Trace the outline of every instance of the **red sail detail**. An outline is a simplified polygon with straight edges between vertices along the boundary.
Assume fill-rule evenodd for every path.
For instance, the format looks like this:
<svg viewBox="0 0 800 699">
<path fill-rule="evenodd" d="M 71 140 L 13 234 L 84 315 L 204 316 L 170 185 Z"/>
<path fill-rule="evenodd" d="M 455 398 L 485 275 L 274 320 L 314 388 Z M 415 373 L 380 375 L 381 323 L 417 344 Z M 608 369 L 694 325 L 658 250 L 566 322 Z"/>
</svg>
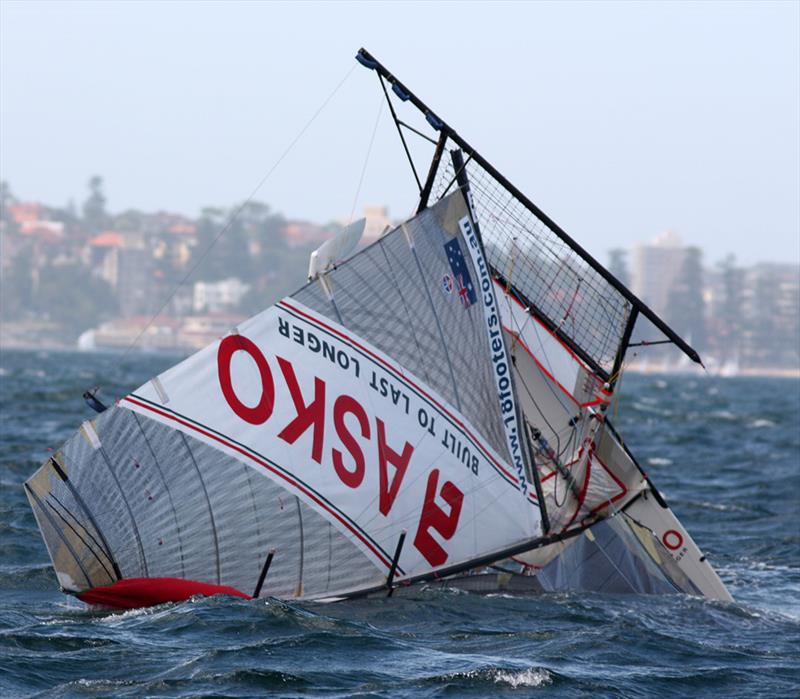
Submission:
<svg viewBox="0 0 800 699">
<path fill-rule="evenodd" d="M 325 382 L 317 376 L 314 380 L 314 397 L 312 401 L 306 404 L 295 373 L 292 364 L 282 357 L 277 357 L 278 362 L 285 379 L 291 395 L 297 415 L 290 423 L 283 428 L 277 436 L 290 444 L 294 444 L 308 429 L 312 427 L 313 435 L 312 459 L 321 465 L 325 422 Z"/>
<path fill-rule="evenodd" d="M 425 499 L 422 510 L 418 529 L 414 541 L 414 545 L 422 554 L 431 566 L 438 566 L 445 563 L 449 554 L 434 538 L 428 530 L 433 529 L 445 540 L 451 539 L 456 532 L 464 498 L 462 491 L 450 481 L 446 481 L 441 488 L 440 495 L 451 508 L 448 514 L 434 501 L 439 478 L 439 469 L 433 469 L 430 473 L 428 478 Z"/>
</svg>

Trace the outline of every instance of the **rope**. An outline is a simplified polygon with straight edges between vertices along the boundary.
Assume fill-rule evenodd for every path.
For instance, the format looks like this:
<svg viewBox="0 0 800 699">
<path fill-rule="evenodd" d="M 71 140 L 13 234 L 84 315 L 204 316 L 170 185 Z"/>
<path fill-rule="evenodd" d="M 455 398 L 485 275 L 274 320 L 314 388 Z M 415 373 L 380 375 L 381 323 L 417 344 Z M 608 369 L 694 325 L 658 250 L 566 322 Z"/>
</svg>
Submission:
<svg viewBox="0 0 800 699">
<path fill-rule="evenodd" d="M 379 106 L 368 147 L 361 171 L 360 176 L 354 197 L 349 219 L 349 223 L 352 223 L 357 203 L 361 190 L 367 167 L 372 150 L 378 126 L 384 107 L 384 101 L 381 97 L 379 100 Z"/>
<path fill-rule="evenodd" d="M 517 238 L 516 236 L 512 236 L 512 246 L 511 263 L 507 282 L 506 287 L 506 295 L 510 292 L 513 287 L 513 279 L 514 271 L 516 263 L 517 255 L 515 251 Z"/>
<path fill-rule="evenodd" d="M 347 72 L 321 104 L 246 198 L 236 209 L 197 260 L 170 293 L 162 304 L 136 336 L 124 353 L 118 363 L 122 363 L 127 357 L 137 344 L 143 335 L 164 310 L 180 289 L 197 269 L 221 238 L 230 228 L 243 209 L 249 204 L 257 193 L 270 177 L 340 89 L 355 69 L 355 64 Z"/>
<path fill-rule="evenodd" d="M 412 157 L 401 128 L 400 123 L 389 95 L 382 74 L 378 72 L 379 81 L 388 105 L 403 146 L 405 152 L 413 173 L 420 193 L 422 192 L 423 188 Z"/>
</svg>

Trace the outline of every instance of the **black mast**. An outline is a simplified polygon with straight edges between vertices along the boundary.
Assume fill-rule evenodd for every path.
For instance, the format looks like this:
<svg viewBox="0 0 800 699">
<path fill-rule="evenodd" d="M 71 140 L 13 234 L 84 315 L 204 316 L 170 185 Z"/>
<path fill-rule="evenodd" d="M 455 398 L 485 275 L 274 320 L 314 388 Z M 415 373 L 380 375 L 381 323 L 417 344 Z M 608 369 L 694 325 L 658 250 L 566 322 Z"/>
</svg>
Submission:
<svg viewBox="0 0 800 699">
<path fill-rule="evenodd" d="M 500 183 L 527 209 L 543 223 L 630 304 L 633 310 L 629 318 L 611 373 L 599 372 L 614 382 L 618 376 L 637 315 L 645 317 L 673 343 L 695 362 L 702 365 L 700 355 L 653 311 L 519 190 L 452 128 L 442 120 L 421 100 L 365 49 L 361 47 L 355 59 L 368 69 L 374 70 L 391 85 L 394 93 L 403 101 L 410 101 L 424 116 L 429 125 L 441 134 L 428 177 L 421 190 L 420 210 L 426 206 L 444 144 L 443 139 L 449 138 L 467 154 L 469 160 L 473 160 Z M 593 368 L 599 369 L 596 362 L 592 361 Z"/>
</svg>

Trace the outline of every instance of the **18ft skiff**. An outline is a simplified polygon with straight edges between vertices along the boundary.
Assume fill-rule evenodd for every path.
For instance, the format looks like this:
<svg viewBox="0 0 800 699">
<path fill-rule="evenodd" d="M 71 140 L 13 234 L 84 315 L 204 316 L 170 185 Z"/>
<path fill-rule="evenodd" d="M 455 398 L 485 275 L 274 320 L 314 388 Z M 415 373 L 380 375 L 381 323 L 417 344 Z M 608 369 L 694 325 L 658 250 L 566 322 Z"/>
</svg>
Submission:
<svg viewBox="0 0 800 699">
<path fill-rule="evenodd" d="M 729 600 L 730 594 L 613 427 L 609 416 L 635 326 L 642 319 L 698 363 L 698 354 L 363 48 L 356 59 L 378 76 L 420 189 L 417 214 L 346 260 L 353 230 L 314 255 L 309 283 L 196 354 L 154 378 L 89 421 L 24 484 L 63 591 L 90 602 L 128 608 L 216 593 L 313 600 L 391 593 L 397 587 L 439 579 L 471 589 L 586 590 L 621 592 L 682 592 Z M 430 139 L 435 149 L 422 178 L 405 142 L 408 135 Z M 416 129 L 400 119 L 395 108 L 403 103 L 418 110 L 425 122 Z"/>
</svg>

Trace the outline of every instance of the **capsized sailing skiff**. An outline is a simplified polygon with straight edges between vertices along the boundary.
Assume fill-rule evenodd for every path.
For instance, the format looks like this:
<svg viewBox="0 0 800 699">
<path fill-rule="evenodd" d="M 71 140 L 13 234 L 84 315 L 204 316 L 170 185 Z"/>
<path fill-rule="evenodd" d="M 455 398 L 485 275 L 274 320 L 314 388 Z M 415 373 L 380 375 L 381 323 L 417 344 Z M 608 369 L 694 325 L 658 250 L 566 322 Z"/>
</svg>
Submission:
<svg viewBox="0 0 800 699">
<path fill-rule="evenodd" d="M 62 589 L 88 602 L 120 607 L 141 606 L 206 594 L 321 600 L 390 593 L 398 587 L 437 580 L 475 590 L 582 590 L 649 593 L 677 591 L 730 601 L 728 591 L 608 419 L 637 320 L 643 319 L 697 363 L 698 354 L 363 48 L 356 59 L 378 76 L 419 185 L 417 214 L 353 255 L 354 228 L 313 254 L 308 284 L 120 400 L 88 422 L 24 484 Z M 436 145 L 426 178 L 420 178 L 405 139 L 412 132 Z M 394 102 L 400 100 L 418 109 L 433 137 L 397 118 Z"/>
</svg>

